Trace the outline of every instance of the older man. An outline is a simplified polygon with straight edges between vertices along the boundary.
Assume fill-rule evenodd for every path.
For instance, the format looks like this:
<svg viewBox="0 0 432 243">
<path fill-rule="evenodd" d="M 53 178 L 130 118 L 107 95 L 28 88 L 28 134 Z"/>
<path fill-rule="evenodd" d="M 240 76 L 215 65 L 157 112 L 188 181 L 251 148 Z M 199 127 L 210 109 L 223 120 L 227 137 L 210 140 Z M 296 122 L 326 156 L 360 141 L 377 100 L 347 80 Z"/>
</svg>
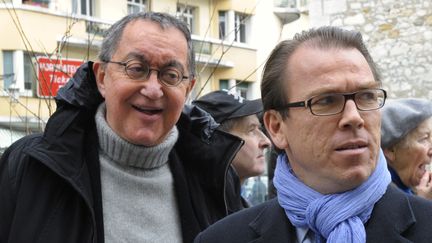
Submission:
<svg viewBox="0 0 432 243">
<path fill-rule="evenodd" d="M 284 151 L 279 155 L 275 172 L 274 183 L 278 193 L 277 198 L 253 208 L 247 209 L 223 219 L 206 230 L 196 238 L 196 242 L 349 242 L 431 242 L 432 232 L 428 229 L 432 211 L 432 202 L 405 194 L 389 184 L 391 180 L 384 156 L 380 148 L 380 108 L 385 104 L 386 94 L 381 88 L 378 71 L 364 44 L 360 33 L 332 27 L 322 27 L 296 35 L 294 39 L 281 42 L 273 51 L 266 64 L 261 85 L 264 108 L 264 123 L 275 145 Z"/>
<path fill-rule="evenodd" d="M 242 186 L 248 178 L 261 175 L 265 172 L 266 165 L 265 158 L 265 149 L 270 146 L 270 141 L 264 133 L 259 119 L 258 114 L 262 112 L 262 103 L 260 99 L 248 100 L 234 92 L 226 90 L 220 90 L 211 92 L 192 102 L 197 106 L 203 109 L 212 115 L 216 122 L 220 123 L 219 129 L 239 137 L 244 141 L 244 145 L 238 152 L 232 162 L 234 169 L 240 180 Z M 250 203 L 258 203 L 256 202 L 247 202 L 245 198 L 243 206 L 248 207 Z"/>
<path fill-rule="evenodd" d="M 191 242 L 198 232 L 217 220 L 241 208 L 240 197 L 232 190 L 234 181 L 229 172 L 231 159 L 242 145 L 242 140 L 214 129 L 218 126 L 209 115 L 191 107 L 186 108 L 182 114 L 185 101 L 195 82 L 194 58 L 189 30 L 185 24 L 167 14 L 149 12 L 130 15 L 118 21 L 108 30 L 97 62 L 85 64 L 59 93 L 57 97 L 57 110 L 49 120 L 44 134 L 29 136 L 12 145 L 4 154 L 0 163 L 0 242 Z"/>
</svg>

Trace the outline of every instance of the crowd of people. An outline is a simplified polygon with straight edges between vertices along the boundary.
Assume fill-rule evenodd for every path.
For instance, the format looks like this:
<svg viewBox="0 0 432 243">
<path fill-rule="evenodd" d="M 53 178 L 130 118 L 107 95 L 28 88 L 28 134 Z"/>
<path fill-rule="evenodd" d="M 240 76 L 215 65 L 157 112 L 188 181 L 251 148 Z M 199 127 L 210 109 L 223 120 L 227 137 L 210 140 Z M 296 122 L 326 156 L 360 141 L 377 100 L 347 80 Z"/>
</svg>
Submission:
<svg viewBox="0 0 432 243">
<path fill-rule="evenodd" d="M 84 63 L 56 96 L 57 108 L 49 120 L 43 133 L 24 137 L 10 146 L 0 159 L 0 242 L 196 242 L 300 242 L 430 242 L 432 238 L 428 223 L 432 215 L 431 161 L 432 157 L 432 102 L 415 98 L 389 99 L 382 86 L 380 73 L 359 32 L 326 26 L 298 33 L 293 39 L 281 41 L 272 51 L 264 67 L 261 85 L 261 99 L 247 100 L 231 90 L 214 91 L 186 104 L 195 83 L 196 71 L 191 35 L 186 24 L 169 14 L 153 12 L 130 14 L 107 29 L 97 61 Z M 263 194 L 264 183 L 260 179 L 266 168 L 265 150 L 278 151 L 272 181 L 276 194 L 271 200 Z M 256 193 L 263 202 L 255 206 L 251 199 L 242 197 L 242 186 L 248 178 L 256 178 Z"/>
</svg>

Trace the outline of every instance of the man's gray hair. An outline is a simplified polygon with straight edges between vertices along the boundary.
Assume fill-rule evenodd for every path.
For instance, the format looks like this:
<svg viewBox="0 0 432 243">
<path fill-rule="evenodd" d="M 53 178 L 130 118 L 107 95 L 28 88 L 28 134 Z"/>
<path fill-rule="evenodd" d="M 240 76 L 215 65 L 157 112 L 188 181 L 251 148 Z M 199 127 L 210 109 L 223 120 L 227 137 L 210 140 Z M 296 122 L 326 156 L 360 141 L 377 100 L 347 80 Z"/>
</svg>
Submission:
<svg viewBox="0 0 432 243">
<path fill-rule="evenodd" d="M 326 49 L 336 48 L 341 49 L 348 49 L 355 48 L 364 56 L 373 74 L 375 81 L 381 82 L 380 73 L 367 48 L 363 41 L 361 33 L 357 31 L 350 31 L 335 27 L 324 26 L 317 29 L 312 29 L 295 35 L 293 39 L 283 41 L 274 48 L 265 65 L 262 78 L 261 89 L 261 94 L 264 111 L 277 108 L 282 107 L 288 103 L 286 92 L 285 83 L 290 81 L 290 77 L 287 68 L 287 64 L 289 59 L 298 48 L 303 45 L 313 48 Z M 287 110 L 281 111 L 283 118 L 288 116 Z"/>
<path fill-rule="evenodd" d="M 128 23 L 138 20 L 148 20 L 157 23 L 164 29 L 169 27 L 173 27 L 177 29 L 182 32 L 187 42 L 188 50 L 188 62 L 189 76 L 191 80 L 195 75 L 195 61 L 193 48 L 192 43 L 191 35 L 186 23 L 170 15 L 165 13 L 153 12 L 140 12 L 132 14 L 126 16 L 112 25 L 105 33 L 100 52 L 99 53 L 99 60 L 103 61 L 110 60 L 116 50 L 118 46 L 124 30 Z"/>
</svg>

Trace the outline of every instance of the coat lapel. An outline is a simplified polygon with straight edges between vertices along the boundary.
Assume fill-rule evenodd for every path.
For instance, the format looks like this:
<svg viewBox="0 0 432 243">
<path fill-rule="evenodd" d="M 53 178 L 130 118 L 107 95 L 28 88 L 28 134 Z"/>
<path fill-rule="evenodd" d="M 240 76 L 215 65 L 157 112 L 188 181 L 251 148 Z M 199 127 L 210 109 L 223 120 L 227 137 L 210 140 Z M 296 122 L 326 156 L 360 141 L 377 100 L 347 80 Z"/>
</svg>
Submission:
<svg viewBox="0 0 432 243">
<path fill-rule="evenodd" d="M 370 219 L 369 220 L 366 225 L 366 232 L 367 242 L 412 242 L 404 237 L 402 234 L 417 222 L 412 211 L 411 206 L 406 196 L 403 192 L 391 185 L 389 185 L 387 191 L 380 200 L 376 203 Z"/>
<path fill-rule="evenodd" d="M 259 236 L 254 240 L 250 243 L 286 242 L 295 242 L 295 229 L 286 216 L 284 210 L 280 206 L 276 198 L 266 203 L 267 205 L 263 209 L 258 215 L 249 225 L 257 234 Z"/>
</svg>

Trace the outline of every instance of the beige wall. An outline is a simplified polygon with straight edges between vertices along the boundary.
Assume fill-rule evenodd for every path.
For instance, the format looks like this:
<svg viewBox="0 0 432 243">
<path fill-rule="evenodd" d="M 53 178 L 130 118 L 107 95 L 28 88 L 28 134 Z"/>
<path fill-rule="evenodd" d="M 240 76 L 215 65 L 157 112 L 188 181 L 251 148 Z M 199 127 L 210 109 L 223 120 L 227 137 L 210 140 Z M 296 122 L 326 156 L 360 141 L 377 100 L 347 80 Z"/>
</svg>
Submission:
<svg viewBox="0 0 432 243">
<path fill-rule="evenodd" d="M 9 15 L 5 9 L 0 9 L 0 22 L 3 23 L 0 29 L 0 36 L 7 36 L 7 38 L 0 38 L 0 46 L 2 50 L 33 50 L 34 52 L 45 53 L 53 53 L 57 46 L 57 41 L 66 35 L 67 30 L 70 30 L 71 37 L 85 39 L 94 39 L 93 36 L 87 34 L 85 30 L 85 21 L 82 20 L 75 22 L 71 19 L 67 17 L 25 10 L 15 10 L 19 19 L 20 25 L 19 29 L 14 24 L 13 20 Z M 22 30 L 27 40 L 25 42 L 20 35 L 19 30 Z"/>
<path fill-rule="evenodd" d="M 100 10 L 101 8 L 99 15 L 96 16 L 106 21 L 108 21 L 114 22 L 124 17 L 127 13 L 127 1 L 111 0 L 98 0 L 101 7 Z"/>
<path fill-rule="evenodd" d="M 45 121 L 49 118 L 50 115 L 54 112 L 56 108 L 56 103 L 55 105 L 54 99 L 42 99 L 27 97 L 19 97 L 19 103 L 12 103 L 8 96 L 0 96 L 0 117 L 8 117 L 12 114 L 12 117 L 34 117 L 34 113 L 40 117 Z"/>
<path fill-rule="evenodd" d="M 253 81 L 257 81 L 256 73 L 251 74 L 255 67 L 256 61 L 256 51 L 251 49 L 247 49 L 239 48 L 232 47 L 229 51 L 224 54 L 222 60 L 225 61 L 229 61 L 233 62 L 234 66 L 233 68 L 222 68 L 216 72 L 216 79 L 231 79 Z M 218 50 L 221 51 L 221 49 Z"/>
<path fill-rule="evenodd" d="M 63 58 L 80 60 L 85 61 L 89 60 L 92 61 L 96 61 L 97 59 L 98 50 L 96 49 L 92 49 L 88 50 L 87 48 L 70 46 L 65 46 L 65 48 L 63 50 Z"/>
<path fill-rule="evenodd" d="M 220 1 L 215 1 L 217 5 L 216 9 L 225 10 L 233 10 L 239 12 L 245 12 L 250 14 L 254 14 L 255 8 L 256 10 L 257 1 L 253 0 L 218 0 Z M 269 1 L 273 1 L 271 0 L 266 0 Z"/>
<path fill-rule="evenodd" d="M 215 90 L 219 89 L 218 82 L 214 81 L 216 80 L 214 74 L 212 75 L 213 68 L 206 68 L 201 72 L 197 78 L 194 89 L 192 92 L 191 97 L 192 100 L 196 98 L 212 91 Z M 196 70 L 200 70 L 202 69 L 202 65 L 198 65 Z M 207 80 L 209 80 L 207 86 L 206 84 Z"/>
<path fill-rule="evenodd" d="M 176 10 L 176 1 L 159 0 L 157 1 L 151 1 L 151 10 L 154 11 L 164 12 L 172 14 L 175 14 Z"/>
</svg>

